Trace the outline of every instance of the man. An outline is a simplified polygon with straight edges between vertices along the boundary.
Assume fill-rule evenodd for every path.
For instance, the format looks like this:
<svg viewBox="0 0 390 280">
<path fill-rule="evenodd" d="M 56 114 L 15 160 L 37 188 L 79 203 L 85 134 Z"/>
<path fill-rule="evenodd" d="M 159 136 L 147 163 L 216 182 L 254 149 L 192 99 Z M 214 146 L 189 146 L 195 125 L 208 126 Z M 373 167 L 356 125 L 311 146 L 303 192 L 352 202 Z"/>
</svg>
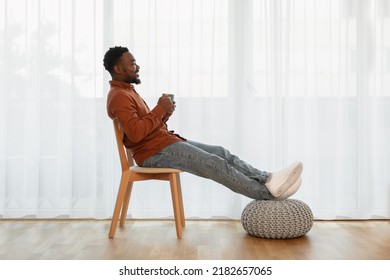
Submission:
<svg viewBox="0 0 390 280">
<path fill-rule="evenodd" d="M 258 170 L 220 146 L 213 146 L 184 139 L 180 136 L 168 130 L 166 123 L 175 109 L 175 104 L 168 95 L 164 94 L 160 97 L 155 107 L 150 110 L 148 106 L 136 91 L 133 84 L 140 84 L 139 73 L 140 68 L 136 63 L 134 56 L 124 47 L 113 47 L 108 50 L 104 57 L 104 67 L 111 74 L 110 89 L 107 99 L 107 112 L 111 119 L 117 118 L 125 131 L 124 145 L 130 149 L 137 164 L 142 167 L 175 168 L 199 176 L 213 180 L 227 187 L 235 192 L 257 200 L 280 200 L 288 198 L 298 190 L 301 184 L 302 163 L 297 161 L 285 169 L 272 173 Z"/>
</svg>

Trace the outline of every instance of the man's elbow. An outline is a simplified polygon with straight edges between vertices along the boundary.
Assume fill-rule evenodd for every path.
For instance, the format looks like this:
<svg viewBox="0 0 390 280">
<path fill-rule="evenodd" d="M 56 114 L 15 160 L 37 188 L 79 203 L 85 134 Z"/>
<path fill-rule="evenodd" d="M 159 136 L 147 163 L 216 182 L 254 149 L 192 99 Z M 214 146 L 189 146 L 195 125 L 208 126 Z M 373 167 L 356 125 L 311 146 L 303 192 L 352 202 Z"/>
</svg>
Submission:
<svg viewBox="0 0 390 280">
<path fill-rule="evenodd" d="M 125 129 L 125 133 L 128 139 L 131 143 L 137 144 L 143 141 L 144 139 L 147 135 L 144 129 L 137 127 L 139 128 Z"/>
</svg>

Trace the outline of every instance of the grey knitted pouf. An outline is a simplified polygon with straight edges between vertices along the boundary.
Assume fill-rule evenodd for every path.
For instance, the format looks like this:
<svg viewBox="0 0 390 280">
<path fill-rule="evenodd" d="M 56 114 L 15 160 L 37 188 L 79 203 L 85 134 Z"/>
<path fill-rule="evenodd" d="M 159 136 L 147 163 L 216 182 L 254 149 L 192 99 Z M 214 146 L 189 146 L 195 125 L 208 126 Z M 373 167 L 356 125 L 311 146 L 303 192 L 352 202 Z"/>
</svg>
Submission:
<svg viewBox="0 0 390 280">
<path fill-rule="evenodd" d="M 241 221 L 243 228 L 251 235 L 264 238 L 277 239 L 284 239 L 300 237 L 304 235 L 312 228 L 313 222 L 313 213 L 308 205 L 301 201 L 293 199 L 289 199 L 278 201 L 268 200 L 254 200 L 247 205 L 242 212 Z"/>
</svg>

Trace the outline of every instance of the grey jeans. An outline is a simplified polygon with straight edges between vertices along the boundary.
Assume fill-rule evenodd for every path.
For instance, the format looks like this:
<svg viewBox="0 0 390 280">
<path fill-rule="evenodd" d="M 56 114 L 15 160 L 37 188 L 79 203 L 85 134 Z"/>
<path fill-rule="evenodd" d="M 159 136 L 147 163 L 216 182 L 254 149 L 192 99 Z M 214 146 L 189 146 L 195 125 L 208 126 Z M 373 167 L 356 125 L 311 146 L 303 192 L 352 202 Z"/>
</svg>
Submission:
<svg viewBox="0 0 390 280">
<path fill-rule="evenodd" d="M 226 149 L 220 146 L 216 146 L 204 144 L 192 141 L 184 141 L 182 142 L 177 142 L 165 148 L 160 152 L 145 160 L 142 164 L 143 167 L 174 168 L 202 177 L 210 179 L 223 185 L 235 192 L 257 200 L 266 200 L 274 198 L 267 189 L 264 184 L 271 173 L 260 171 L 231 153 Z"/>
</svg>

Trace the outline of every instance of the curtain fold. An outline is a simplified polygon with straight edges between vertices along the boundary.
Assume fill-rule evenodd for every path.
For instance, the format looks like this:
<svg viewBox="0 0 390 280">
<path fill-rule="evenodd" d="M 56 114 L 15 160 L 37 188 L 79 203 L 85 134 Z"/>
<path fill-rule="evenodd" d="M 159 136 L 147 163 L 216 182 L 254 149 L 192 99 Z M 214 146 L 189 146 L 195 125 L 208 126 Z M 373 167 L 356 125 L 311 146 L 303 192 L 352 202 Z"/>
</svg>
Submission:
<svg viewBox="0 0 390 280">
<path fill-rule="evenodd" d="M 174 93 L 178 107 L 169 122 L 169 128 L 189 139 L 223 146 L 260 169 L 272 172 L 298 159 L 304 163 L 303 185 L 294 198 L 307 202 L 318 219 L 390 219 L 390 59 L 390 41 L 386 36 L 390 30 L 390 4 L 384 0 L 243 0 L 107 0 L 68 1 L 64 0 L 0 0 L 0 206 L 0 218 L 109 218 L 112 214 L 120 177 L 120 167 L 114 141 L 113 126 L 106 114 L 105 106 L 109 77 L 102 65 L 103 55 L 110 46 L 119 45 L 128 47 L 141 67 L 140 76 L 143 83 L 135 88 L 152 108 L 162 93 Z M 211 181 L 183 173 L 182 180 L 186 216 L 198 218 L 238 218 L 249 200 Z M 168 217 L 172 215 L 169 188 L 164 182 L 137 182 L 129 211 L 129 217 L 142 218 Z"/>
</svg>

